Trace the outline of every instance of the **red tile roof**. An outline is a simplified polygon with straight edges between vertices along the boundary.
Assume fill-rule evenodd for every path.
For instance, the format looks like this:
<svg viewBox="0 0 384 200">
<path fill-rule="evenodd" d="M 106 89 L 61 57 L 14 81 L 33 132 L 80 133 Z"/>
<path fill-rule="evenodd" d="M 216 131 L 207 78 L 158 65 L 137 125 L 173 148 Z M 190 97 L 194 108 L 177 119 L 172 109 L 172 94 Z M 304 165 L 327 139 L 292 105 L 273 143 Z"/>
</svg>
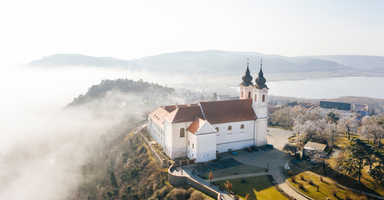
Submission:
<svg viewBox="0 0 384 200">
<path fill-rule="evenodd" d="M 253 110 L 252 105 L 252 99 L 238 99 L 236 100 L 215 101 L 203 102 L 196 104 L 174 105 L 160 107 L 160 108 L 155 110 L 151 115 L 158 123 L 162 123 L 166 119 L 172 123 L 193 122 L 199 118 L 207 120 L 210 124 L 244 121 L 255 120 L 257 117 Z M 162 119 L 155 119 L 159 117 Z"/>
<path fill-rule="evenodd" d="M 201 107 L 204 112 L 204 116 L 206 120 L 212 124 L 243 121 L 255 120 L 257 119 L 256 115 L 253 110 L 252 105 L 252 99 L 240 99 L 236 100 L 215 101 L 205 102 L 200 103 Z"/>
<path fill-rule="evenodd" d="M 196 104 L 192 104 L 190 105 L 178 105 L 176 109 L 170 113 L 170 117 L 169 119 L 172 123 L 191 122 L 196 118 L 201 118 L 203 117 L 200 106 Z"/>
<path fill-rule="evenodd" d="M 196 133 L 202 124 L 200 123 L 203 123 L 202 119 L 198 118 L 196 118 L 187 129 L 188 131 L 192 133 Z"/>
</svg>

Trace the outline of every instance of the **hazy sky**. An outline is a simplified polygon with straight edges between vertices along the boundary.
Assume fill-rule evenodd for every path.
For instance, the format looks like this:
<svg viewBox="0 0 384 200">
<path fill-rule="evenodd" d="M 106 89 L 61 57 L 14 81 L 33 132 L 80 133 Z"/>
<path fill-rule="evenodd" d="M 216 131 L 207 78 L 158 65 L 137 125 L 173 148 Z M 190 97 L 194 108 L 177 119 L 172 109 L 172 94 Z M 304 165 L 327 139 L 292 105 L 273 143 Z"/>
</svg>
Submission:
<svg viewBox="0 0 384 200">
<path fill-rule="evenodd" d="M 353 0 L 238 0 L 196 0 L 190 1 L 174 0 L 123 0 L 119 1 L 77 0 L 65 0 L 60 1 L 52 0 L 1 0 L 0 5 L 0 46 L 1 60 L 13 63 L 24 63 L 43 56 L 58 53 L 78 53 L 99 56 L 109 56 L 123 58 L 135 58 L 143 56 L 182 50 L 202 50 L 213 49 L 243 51 L 255 51 L 268 54 L 277 54 L 290 56 L 330 54 L 356 54 L 379 55 L 384 56 L 384 1 L 378 0 L 361 1 Z"/>
</svg>

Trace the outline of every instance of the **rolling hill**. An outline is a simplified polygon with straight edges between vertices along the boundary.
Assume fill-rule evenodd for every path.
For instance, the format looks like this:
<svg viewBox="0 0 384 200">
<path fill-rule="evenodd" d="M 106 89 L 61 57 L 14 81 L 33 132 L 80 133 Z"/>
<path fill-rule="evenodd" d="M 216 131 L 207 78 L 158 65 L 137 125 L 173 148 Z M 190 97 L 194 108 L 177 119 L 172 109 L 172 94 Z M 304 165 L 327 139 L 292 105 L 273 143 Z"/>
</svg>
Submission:
<svg viewBox="0 0 384 200">
<path fill-rule="evenodd" d="M 28 64 L 35 66 L 81 66 L 104 67 L 122 67 L 129 70 L 140 71 L 148 71 L 162 73 L 173 73 L 217 75 L 230 75 L 244 70 L 246 59 L 250 57 L 250 66 L 253 72 L 259 69 L 259 61 L 262 56 L 263 61 L 264 71 L 271 74 L 298 74 L 306 78 L 308 74 L 317 74 L 317 77 L 336 76 L 357 76 L 361 75 L 372 76 L 380 76 L 384 75 L 384 57 L 374 56 L 345 55 L 323 56 L 311 56 L 289 57 L 274 55 L 268 55 L 255 52 L 237 52 L 210 50 L 206 51 L 187 51 L 161 54 L 153 56 L 144 57 L 139 59 L 127 60 L 119 59 L 108 57 L 95 57 L 76 54 L 57 54 L 41 58 Z"/>
</svg>

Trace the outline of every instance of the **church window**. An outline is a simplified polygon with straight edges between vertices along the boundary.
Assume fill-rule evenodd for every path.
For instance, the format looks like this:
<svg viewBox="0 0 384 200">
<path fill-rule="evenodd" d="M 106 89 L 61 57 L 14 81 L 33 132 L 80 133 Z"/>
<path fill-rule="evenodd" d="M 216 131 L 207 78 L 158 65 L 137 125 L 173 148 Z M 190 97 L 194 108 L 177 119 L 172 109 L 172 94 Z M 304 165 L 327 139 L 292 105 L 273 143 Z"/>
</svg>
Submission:
<svg viewBox="0 0 384 200">
<path fill-rule="evenodd" d="M 192 149 L 194 149 L 194 144 L 192 144 Z"/>
<path fill-rule="evenodd" d="M 251 98 L 251 92 L 248 93 L 248 98 Z"/>
<path fill-rule="evenodd" d="M 262 102 L 265 102 L 265 95 L 263 95 L 262 98 Z"/>
<path fill-rule="evenodd" d="M 241 124 L 240 127 L 240 129 L 244 129 L 244 124 Z"/>
<path fill-rule="evenodd" d="M 243 97 L 243 91 L 241 91 L 241 95 L 239 96 Z"/>
<path fill-rule="evenodd" d="M 257 94 L 255 94 L 254 96 L 254 100 L 256 103 L 257 99 Z"/>
<path fill-rule="evenodd" d="M 232 130 L 232 126 L 228 126 L 228 131 L 231 131 Z"/>
<path fill-rule="evenodd" d="M 185 135 L 185 129 L 184 128 L 180 128 L 180 137 L 184 137 Z"/>
</svg>

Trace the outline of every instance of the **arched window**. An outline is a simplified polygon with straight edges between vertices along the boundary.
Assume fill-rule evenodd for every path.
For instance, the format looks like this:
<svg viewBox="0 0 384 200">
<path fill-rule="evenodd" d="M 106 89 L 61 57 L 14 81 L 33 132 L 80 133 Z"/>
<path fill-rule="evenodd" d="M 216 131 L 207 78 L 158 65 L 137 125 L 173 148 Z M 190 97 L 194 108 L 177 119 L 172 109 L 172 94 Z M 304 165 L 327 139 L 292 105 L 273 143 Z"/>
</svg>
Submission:
<svg viewBox="0 0 384 200">
<path fill-rule="evenodd" d="M 262 102 L 265 102 L 265 95 L 263 95 L 262 98 Z"/>
<path fill-rule="evenodd" d="M 248 93 L 248 98 L 251 98 L 251 92 Z"/>
<path fill-rule="evenodd" d="M 254 96 L 254 100 L 256 103 L 257 99 L 257 94 L 255 94 Z"/>
</svg>

